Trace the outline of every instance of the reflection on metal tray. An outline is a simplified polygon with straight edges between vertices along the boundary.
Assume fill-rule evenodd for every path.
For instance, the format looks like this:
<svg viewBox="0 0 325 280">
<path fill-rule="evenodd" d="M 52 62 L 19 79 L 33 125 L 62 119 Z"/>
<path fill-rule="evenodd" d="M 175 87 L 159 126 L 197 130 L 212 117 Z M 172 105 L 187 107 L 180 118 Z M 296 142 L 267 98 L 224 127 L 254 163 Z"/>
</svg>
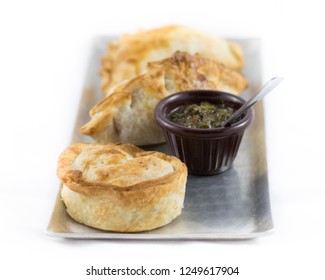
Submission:
<svg viewBox="0 0 325 280">
<path fill-rule="evenodd" d="M 263 104 L 262 102 L 254 107 L 255 113 L 255 118 L 252 124 L 245 134 L 233 167 L 229 170 L 221 174 L 213 176 L 189 176 L 186 191 L 183 213 L 171 223 L 158 229 L 141 233 L 117 233 L 99 230 L 77 223 L 67 214 L 59 192 L 47 231 L 48 235 L 71 238 L 118 239 L 239 239 L 259 237 L 271 232 L 273 227 L 270 205 L 266 155 Z M 72 143 L 93 141 L 89 138 L 80 134 L 79 128 L 89 120 L 88 110 L 104 96 L 100 92 L 100 78 L 97 73 L 100 66 L 100 58 L 106 51 L 107 44 L 111 38 L 99 38 L 95 41 L 93 54 L 90 58 L 88 72 L 86 76 L 84 91 L 80 102 L 80 106 L 72 139 Z M 243 72 L 250 84 L 250 89 L 243 93 L 243 97 L 247 98 L 259 88 L 262 82 L 261 77 L 260 42 L 256 39 L 241 39 L 235 41 L 239 42 L 243 48 L 246 62 Z M 167 146 L 163 144 L 144 147 L 144 149 L 161 151 L 169 153 Z"/>
</svg>

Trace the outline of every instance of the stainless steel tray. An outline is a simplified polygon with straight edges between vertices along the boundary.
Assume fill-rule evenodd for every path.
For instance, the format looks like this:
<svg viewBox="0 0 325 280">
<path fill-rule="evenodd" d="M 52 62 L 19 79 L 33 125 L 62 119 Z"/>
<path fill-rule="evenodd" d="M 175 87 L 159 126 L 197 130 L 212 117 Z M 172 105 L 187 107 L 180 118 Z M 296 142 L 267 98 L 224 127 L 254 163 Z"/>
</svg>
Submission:
<svg viewBox="0 0 325 280">
<path fill-rule="evenodd" d="M 57 197 L 51 219 L 47 229 L 48 235 L 70 238 L 115 239 L 243 239 L 259 237 L 272 232 L 273 224 L 270 206 L 265 139 L 263 102 L 255 106 L 255 118 L 252 125 L 245 134 L 233 167 L 229 170 L 221 174 L 213 176 L 188 176 L 184 208 L 181 215 L 170 224 L 158 229 L 141 233 L 117 233 L 98 230 L 78 223 L 69 217 L 60 198 L 60 189 Z M 100 92 L 100 79 L 97 72 L 100 67 L 100 58 L 106 51 L 106 47 L 111 38 L 97 38 L 94 43 L 93 53 L 90 58 L 88 71 L 85 80 L 85 85 L 80 104 L 72 139 L 72 143 L 79 142 L 91 142 L 91 138 L 80 135 L 79 128 L 89 120 L 88 110 L 104 96 Z M 246 62 L 243 71 L 250 84 L 250 89 L 243 93 L 243 97 L 247 98 L 261 86 L 261 78 L 260 41 L 256 39 L 241 39 L 236 41 L 240 43 L 244 51 Z M 168 153 L 168 149 L 165 144 L 144 147 L 144 149 L 162 151 Z"/>
</svg>

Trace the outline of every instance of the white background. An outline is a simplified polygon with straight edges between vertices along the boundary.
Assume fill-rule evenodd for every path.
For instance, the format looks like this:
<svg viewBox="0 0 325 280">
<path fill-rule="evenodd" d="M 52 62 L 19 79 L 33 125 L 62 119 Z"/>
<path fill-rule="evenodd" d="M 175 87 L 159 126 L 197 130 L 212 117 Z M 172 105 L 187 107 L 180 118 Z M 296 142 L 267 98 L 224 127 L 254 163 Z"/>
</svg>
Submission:
<svg viewBox="0 0 325 280">
<path fill-rule="evenodd" d="M 324 160 L 325 156 L 324 121 L 325 107 L 324 32 L 322 28 L 325 23 L 321 1 L 211 1 L 179 1 L 173 0 L 147 1 L 137 0 L 133 1 L 115 0 L 111 1 L 0 1 L 0 88 L 1 104 L 0 113 L 1 149 L 0 158 L 1 168 L 0 191 L 0 275 L 1 279 L 88 279 L 84 271 L 92 265 L 98 267 L 105 266 L 120 267 L 144 265 L 148 267 L 174 267 L 194 265 L 209 266 L 239 266 L 240 274 L 229 278 L 238 279 L 321 279 L 324 263 L 325 207 Z M 276 230 L 272 235 L 249 241 L 158 241 L 154 242 L 124 241 L 65 240 L 47 237 L 44 232 L 50 217 L 59 183 L 55 173 L 57 159 L 60 153 L 69 143 L 93 38 L 100 35 L 118 35 L 126 31 L 132 32 L 142 27 L 147 28 L 172 23 L 181 23 L 223 36 L 232 37 L 261 37 L 263 41 L 263 73 L 264 81 L 274 75 L 283 75 L 285 80 L 265 101 L 270 189 L 272 202 L 272 209 Z M 193 275 L 190 279 L 204 279 Z"/>
</svg>

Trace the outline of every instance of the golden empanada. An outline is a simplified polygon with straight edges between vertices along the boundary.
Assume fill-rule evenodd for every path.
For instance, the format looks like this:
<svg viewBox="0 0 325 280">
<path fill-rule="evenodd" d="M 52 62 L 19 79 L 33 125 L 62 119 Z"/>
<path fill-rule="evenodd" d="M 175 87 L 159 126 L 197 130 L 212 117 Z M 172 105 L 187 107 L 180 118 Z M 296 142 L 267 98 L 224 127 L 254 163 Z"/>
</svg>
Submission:
<svg viewBox="0 0 325 280">
<path fill-rule="evenodd" d="M 197 53 L 205 57 L 216 60 L 229 68 L 239 70 L 242 68 L 244 61 L 241 47 L 237 43 L 228 41 L 222 38 L 205 34 L 189 27 L 175 25 L 172 25 L 150 30 L 143 30 L 135 34 L 127 34 L 123 36 L 118 40 L 109 44 L 108 48 L 108 52 L 102 59 L 102 67 L 99 74 L 103 77 L 102 86 L 102 91 L 106 94 L 110 87 L 120 82 L 134 77 L 141 74 L 146 71 L 147 63 L 171 57 L 177 51 L 182 51 L 193 55 Z"/>
<path fill-rule="evenodd" d="M 165 97 L 180 91 L 199 89 L 212 89 L 224 91 L 237 94 L 244 90 L 248 84 L 246 80 L 241 74 L 234 70 L 229 69 L 222 64 L 210 59 L 197 55 L 193 56 L 183 52 L 176 52 L 172 57 L 156 62 L 148 63 L 146 73 L 138 76 L 128 81 L 116 86 L 112 92 L 90 110 L 91 120 L 80 129 L 83 134 L 89 135 L 97 141 L 102 143 L 115 142 L 131 143 L 137 145 L 144 145 L 155 144 L 165 142 L 160 129 L 156 123 L 154 116 L 154 110 L 158 102 Z"/>
</svg>

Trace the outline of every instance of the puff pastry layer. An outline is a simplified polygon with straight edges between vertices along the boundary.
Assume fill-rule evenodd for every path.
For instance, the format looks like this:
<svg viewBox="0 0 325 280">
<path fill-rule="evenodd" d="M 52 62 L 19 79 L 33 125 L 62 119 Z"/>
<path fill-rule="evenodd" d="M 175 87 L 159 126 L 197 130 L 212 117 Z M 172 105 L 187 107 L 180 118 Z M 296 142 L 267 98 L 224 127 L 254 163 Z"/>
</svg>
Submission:
<svg viewBox="0 0 325 280">
<path fill-rule="evenodd" d="M 181 51 L 186 52 L 192 55 L 198 53 L 208 58 L 216 60 L 223 64 L 229 68 L 239 70 L 243 67 L 244 61 L 242 50 L 238 44 L 221 38 L 205 34 L 189 27 L 175 25 L 172 25 L 150 30 L 143 30 L 135 34 L 127 34 L 123 36 L 117 41 L 109 44 L 107 55 L 102 58 L 102 67 L 99 74 L 103 77 L 102 86 L 102 90 L 105 94 L 111 86 L 124 80 L 132 78 L 144 72 L 148 62 L 160 60 L 171 56 L 177 51 Z"/>
<path fill-rule="evenodd" d="M 157 152 L 146 152 L 130 144 L 111 144 L 79 143 L 68 147 L 61 155 L 58 162 L 57 174 L 63 184 L 61 195 L 70 216 L 78 222 L 99 229 L 121 232 L 134 232 L 150 230 L 168 224 L 180 214 L 183 207 L 187 174 L 187 168 L 181 161 L 174 157 Z"/>
<path fill-rule="evenodd" d="M 197 54 L 193 56 L 183 52 L 177 52 L 171 57 L 160 61 L 148 63 L 146 73 L 124 82 L 116 86 L 112 92 L 90 110 L 91 120 L 80 129 L 82 133 L 90 136 L 100 143 L 117 142 L 131 143 L 137 145 L 144 145 L 155 144 L 164 142 L 164 138 L 154 118 L 154 109 L 159 101 L 167 96 L 180 91 L 199 89 L 214 89 L 237 94 L 244 90 L 248 84 L 245 78 L 238 72 L 230 69 L 215 61 L 201 56 Z"/>
</svg>

